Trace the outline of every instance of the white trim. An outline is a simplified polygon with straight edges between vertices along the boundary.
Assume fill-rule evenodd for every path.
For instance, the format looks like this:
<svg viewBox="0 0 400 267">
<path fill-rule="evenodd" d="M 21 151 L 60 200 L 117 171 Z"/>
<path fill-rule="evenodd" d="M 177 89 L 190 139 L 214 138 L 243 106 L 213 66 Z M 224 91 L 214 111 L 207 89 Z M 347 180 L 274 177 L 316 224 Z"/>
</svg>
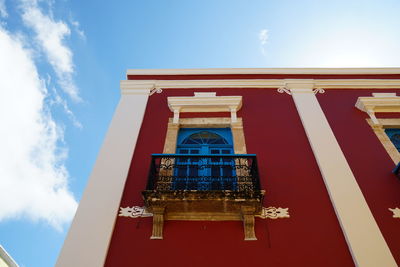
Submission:
<svg viewBox="0 0 400 267">
<path fill-rule="evenodd" d="M 217 68 L 215 69 L 209 68 L 205 69 L 127 69 L 127 75 L 179 75 L 212 74 L 400 74 L 400 68 Z"/>
<path fill-rule="evenodd" d="M 308 79 L 231 79 L 227 80 L 124 80 L 120 82 L 122 93 L 134 92 L 136 90 L 143 90 L 143 87 L 168 89 L 181 88 L 185 89 L 194 88 L 275 88 L 273 89 L 283 87 L 289 82 L 295 81 L 299 82 L 304 81 L 307 83 L 312 83 L 314 88 L 333 89 L 379 89 L 400 88 L 400 79 L 325 79 L 314 79 L 316 80 Z"/>
<path fill-rule="evenodd" d="M 199 97 L 195 96 L 193 97 L 168 97 L 168 106 L 172 112 L 178 110 L 181 112 L 231 112 L 232 110 L 237 111 L 241 108 L 242 102 L 242 96 L 226 96 L 204 97 Z"/>
<path fill-rule="evenodd" d="M 375 96 L 371 97 L 359 97 L 356 102 L 355 106 L 362 111 L 367 112 L 367 111 L 380 112 L 400 112 L 400 97 L 396 96 L 386 96 L 382 97 L 378 96 Z"/>
<path fill-rule="evenodd" d="M 236 112 L 241 108 L 242 104 L 242 96 L 216 96 L 216 93 L 214 92 L 201 93 L 195 92 L 193 97 L 168 97 L 168 106 L 170 110 L 174 113 L 173 123 L 179 123 L 179 114 L 182 112 L 231 112 L 231 122 L 237 122 L 237 117 Z"/>
<path fill-rule="evenodd" d="M 11 256 L 4 248 L 1 244 L 0 246 L 0 258 L 8 265 L 6 266 L 13 267 L 19 267 L 19 266 Z"/>
<path fill-rule="evenodd" d="M 374 124 L 379 124 L 379 122 L 375 115 L 376 112 L 400 112 L 400 97 L 395 96 L 391 96 L 387 94 L 382 95 L 378 93 L 373 93 L 373 97 L 359 97 L 355 105 L 358 109 L 368 114 Z"/>
<path fill-rule="evenodd" d="M 103 266 L 105 261 L 123 191 L 130 166 L 137 139 L 141 126 L 147 103 L 149 90 L 147 89 L 138 89 L 145 94 L 123 94 L 118 105 L 101 149 L 84 193 L 57 262 L 55 266 L 62 267 L 70 267 Z"/>
<path fill-rule="evenodd" d="M 297 92 L 295 83 L 286 85 L 290 90 L 315 157 L 323 178 L 335 211 L 356 266 L 368 266 L 373 267 L 378 266 L 393 267 L 397 265 L 389 249 L 360 189 L 345 157 L 340 147 L 317 99 L 310 86 L 307 94 L 302 87 L 301 92 Z"/>
</svg>

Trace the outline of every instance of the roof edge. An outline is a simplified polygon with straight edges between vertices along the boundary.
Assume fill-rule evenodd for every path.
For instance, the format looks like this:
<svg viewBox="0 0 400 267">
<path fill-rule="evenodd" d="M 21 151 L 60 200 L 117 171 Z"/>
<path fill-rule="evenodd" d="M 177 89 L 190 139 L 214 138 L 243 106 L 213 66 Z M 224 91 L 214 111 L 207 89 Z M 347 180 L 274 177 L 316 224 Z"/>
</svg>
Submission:
<svg viewBox="0 0 400 267">
<path fill-rule="evenodd" d="M 209 68 L 187 69 L 128 69 L 126 74 L 129 75 L 190 75 L 235 74 L 318 74 L 381 74 L 400 74 L 400 67 L 387 67 L 383 68 Z"/>
</svg>

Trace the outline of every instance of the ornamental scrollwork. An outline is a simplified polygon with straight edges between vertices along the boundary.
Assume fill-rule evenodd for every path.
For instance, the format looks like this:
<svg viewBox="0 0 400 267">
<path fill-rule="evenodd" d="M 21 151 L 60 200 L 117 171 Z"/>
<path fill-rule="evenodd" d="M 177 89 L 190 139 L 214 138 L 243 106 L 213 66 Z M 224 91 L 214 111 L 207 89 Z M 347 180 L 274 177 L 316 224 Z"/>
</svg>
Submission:
<svg viewBox="0 0 400 267">
<path fill-rule="evenodd" d="M 314 94 L 321 93 L 321 94 L 325 93 L 325 90 L 322 88 L 317 88 L 313 90 Z"/>
<path fill-rule="evenodd" d="M 150 217 L 154 214 L 147 212 L 145 207 L 135 206 L 132 207 L 125 207 L 127 208 L 120 207 L 120 210 L 118 216 L 135 218 L 142 217 Z"/>
<path fill-rule="evenodd" d="M 159 93 L 158 94 L 162 93 L 163 90 L 160 88 L 155 88 L 151 90 L 149 96 L 151 96 L 155 93 Z"/>
<path fill-rule="evenodd" d="M 278 88 L 277 91 L 280 93 L 286 93 L 290 95 L 292 95 L 291 90 L 287 88 L 283 86 L 283 87 Z M 322 88 L 317 88 L 311 91 L 315 94 L 320 93 L 322 94 L 325 93 L 325 90 Z"/>
<path fill-rule="evenodd" d="M 393 212 L 393 218 L 400 218 L 400 208 L 397 207 L 393 209 L 389 208 L 390 211 Z"/>
<path fill-rule="evenodd" d="M 288 210 L 288 208 L 284 208 L 278 207 L 279 208 L 273 207 L 263 207 L 262 210 L 261 215 L 256 216 L 259 217 L 263 219 L 267 219 L 267 218 L 271 219 L 284 218 L 289 218 L 290 216 Z"/>
<path fill-rule="evenodd" d="M 278 88 L 277 91 L 277 92 L 282 93 L 286 93 L 290 95 L 291 95 L 291 93 L 290 89 L 287 89 L 287 88 L 283 86 L 283 87 Z"/>
</svg>

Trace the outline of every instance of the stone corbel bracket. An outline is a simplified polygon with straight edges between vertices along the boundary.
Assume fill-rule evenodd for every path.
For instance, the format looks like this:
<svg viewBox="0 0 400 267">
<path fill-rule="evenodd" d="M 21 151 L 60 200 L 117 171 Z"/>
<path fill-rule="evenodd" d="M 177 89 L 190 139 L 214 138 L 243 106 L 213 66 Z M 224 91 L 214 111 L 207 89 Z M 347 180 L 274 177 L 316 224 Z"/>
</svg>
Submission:
<svg viewBox="0 0 400 267">
<path fill-rule="evenodd" d="M 258 217 L 262 219 L 268 219 L 289 218 L 290 216 L 287 208 L 275 207 L 262 207 L 261 215 L 254 215 L 254 207 L 242 207 L 242 212 L 245 234 L 245 240 L 257 240 L 254 229 L 255 217 Z M 136 206 L 130 207 L 129 206 L 125 208 L 121 207 L 118 216 L 125 217 L 135 218 L 144 217 L 153 217 L 153 228 L 152 235 L 150 239 L 163 239 L 163 235 L 164 213 L 165 207 L 153 207 L 153 213 L 148 213 L 145 207 Z"/>
</svg>

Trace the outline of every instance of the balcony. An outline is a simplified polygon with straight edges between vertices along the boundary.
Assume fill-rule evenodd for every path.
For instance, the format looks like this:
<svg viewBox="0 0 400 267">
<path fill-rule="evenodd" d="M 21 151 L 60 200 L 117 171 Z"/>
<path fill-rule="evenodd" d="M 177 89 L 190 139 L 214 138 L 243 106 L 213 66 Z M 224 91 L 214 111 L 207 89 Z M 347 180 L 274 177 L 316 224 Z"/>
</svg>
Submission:
<svg viewBox="0 0 400 267">
<path fill-rule="evenodd" d="M 153 213 L 153 230 L 152 239 L 162 239 L 163 224 L 164 220 L 211 220 L 216 221 L 239 220 L 244 221 L 245 240 L 256 240 L 254 229 L 254 216 L 261 214 L 264 191 L 260 187 L 256 156 L 252 154 L 236 155 L 198 155 L 192 154 L 188 155 L 174 154 L 153 154 L 149 174 L 146 190 L 142 192 L 147 209 Z"/>
</svg>

